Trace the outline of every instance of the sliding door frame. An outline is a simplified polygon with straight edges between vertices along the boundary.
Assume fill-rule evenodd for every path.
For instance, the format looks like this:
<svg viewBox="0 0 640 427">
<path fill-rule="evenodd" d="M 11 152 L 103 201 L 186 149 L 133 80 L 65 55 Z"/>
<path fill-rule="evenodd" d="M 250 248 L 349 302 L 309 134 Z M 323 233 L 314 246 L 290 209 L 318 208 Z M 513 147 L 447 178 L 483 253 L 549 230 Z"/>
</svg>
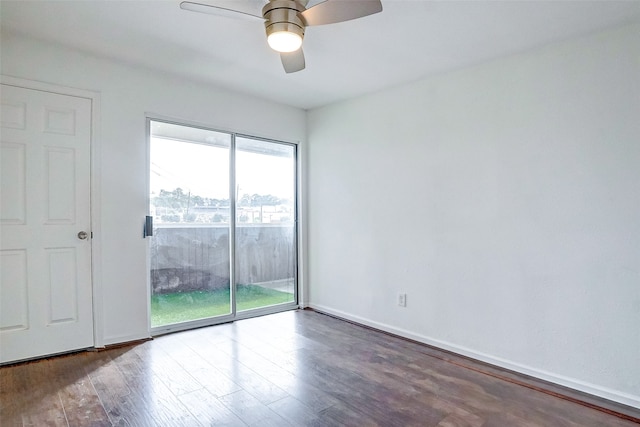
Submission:
<svg viewBox="0 0 640 427">
<path fill-rule="evenodd" d="M 301 203 L 300 184 L 301 164 L 300 147 L 297 142 L 282 141 L 264 137 L 222 129 L 198 123 L 170 118 L 159 115 L 146 113 L 146 193 L 147 215 L 151 204 L 150 191 L 151 155 L 151 122 L 158 122 L 222 133 L 230 135 L 231 142 L 229 152 L 229 190 L 230 212 L 229 224 L 230 278 L 230 310 L 229 314 L 155 327 L 151 327 L 151 257 L 150 244 L 146 245 L 147 285 L 147 316 L 150 335 L 154 336 L 202 327 L 232 322 L 238 320 L 297 309 L 301 306 L 299 287 L 300 287 L 300 221 L 299 217 Z M 294 195 L 295 199 L 293 205 L 294 214 L 293 227 L 294 285 L 293 302 L 279 304 L 247 310 L 238 312 L 236 306 L 236 242 L 237 216 L 236 172 L 236 138 L 244 138 L 294 147 L 294 165 L 293 169 Z"/>
</svg>

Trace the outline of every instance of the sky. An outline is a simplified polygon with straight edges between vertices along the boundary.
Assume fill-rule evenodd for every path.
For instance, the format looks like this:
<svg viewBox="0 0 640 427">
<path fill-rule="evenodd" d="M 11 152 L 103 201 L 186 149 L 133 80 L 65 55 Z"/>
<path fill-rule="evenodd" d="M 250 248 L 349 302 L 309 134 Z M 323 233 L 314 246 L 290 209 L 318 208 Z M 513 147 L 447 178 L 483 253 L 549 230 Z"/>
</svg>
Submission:
<svg viewBox="0 0 640 427">
<path fill-rule="evenodd" d="M 160 189 L 171 191 L 179 187 L 185 192 L 208 198 L 229 199 L 229 149 L 210 145 L 183 142 L 174 140 L 151 137 L 151 163 L 150 190 L 152 195 L 159 193 Z M 294 159 L 244 151 L 236 151 L 236 183 L 239 187 L 239 198 L 244 194 L 270 194 L 280 198 L 294 199 Z"/>
</svg>

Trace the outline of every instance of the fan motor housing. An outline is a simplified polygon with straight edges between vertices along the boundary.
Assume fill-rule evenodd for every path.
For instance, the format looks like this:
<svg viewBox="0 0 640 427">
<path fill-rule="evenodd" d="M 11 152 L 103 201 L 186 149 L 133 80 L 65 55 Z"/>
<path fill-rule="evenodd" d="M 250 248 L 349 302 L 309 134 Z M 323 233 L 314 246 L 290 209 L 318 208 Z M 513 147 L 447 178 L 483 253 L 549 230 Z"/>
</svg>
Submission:
<svg viewBox="0 0 640 427">
<path fill-rule="evenodd" d="M 262 11 L 265 22 L 265 27 L 267 36 L 275 32 L 281 31 L 285 31 L 294 33 L 304 37 L 304 32 L 305 24 L 299 17 L 299 13 L 306 10 L 303 5 L 294 0 L 272 0 L 263 7 Z"/>
</svg>

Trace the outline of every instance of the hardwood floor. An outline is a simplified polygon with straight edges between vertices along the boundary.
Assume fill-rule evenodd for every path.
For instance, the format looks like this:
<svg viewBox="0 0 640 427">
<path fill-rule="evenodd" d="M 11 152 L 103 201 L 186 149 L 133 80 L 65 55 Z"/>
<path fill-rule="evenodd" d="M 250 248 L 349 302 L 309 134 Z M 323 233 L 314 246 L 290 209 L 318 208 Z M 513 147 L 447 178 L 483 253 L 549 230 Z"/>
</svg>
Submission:
<svg viewBox="0 0 640 427">
<path fill-rule="evenodd" d="M 0 368 L 0 422 L 2 426 L 270 426 L 469 426 L 639 426 L 631 418 L 640 418 L 640 412 L 627 407 L 628 420 L 535 390 L 547 385 L 453 355 L 308 310 L 288 312 L 159 337 L 141 344 L 97 352 L 85 352 Z"/>
</svg>

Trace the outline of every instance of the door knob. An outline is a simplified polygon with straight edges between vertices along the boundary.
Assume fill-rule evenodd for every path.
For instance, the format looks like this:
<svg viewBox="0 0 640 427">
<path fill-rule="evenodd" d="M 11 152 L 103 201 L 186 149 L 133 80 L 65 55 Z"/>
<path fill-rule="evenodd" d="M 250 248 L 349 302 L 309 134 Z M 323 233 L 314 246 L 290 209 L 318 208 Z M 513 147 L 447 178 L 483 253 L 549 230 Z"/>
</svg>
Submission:
<svg viewBox="0 0 640 427">
<path fill-rule="evenodd" d="M 84 240 L 88 238 L 88 233 L 84 231 L 80 231 L 77 235 L 78 238 L 82 240 Z"/>
</svg>

